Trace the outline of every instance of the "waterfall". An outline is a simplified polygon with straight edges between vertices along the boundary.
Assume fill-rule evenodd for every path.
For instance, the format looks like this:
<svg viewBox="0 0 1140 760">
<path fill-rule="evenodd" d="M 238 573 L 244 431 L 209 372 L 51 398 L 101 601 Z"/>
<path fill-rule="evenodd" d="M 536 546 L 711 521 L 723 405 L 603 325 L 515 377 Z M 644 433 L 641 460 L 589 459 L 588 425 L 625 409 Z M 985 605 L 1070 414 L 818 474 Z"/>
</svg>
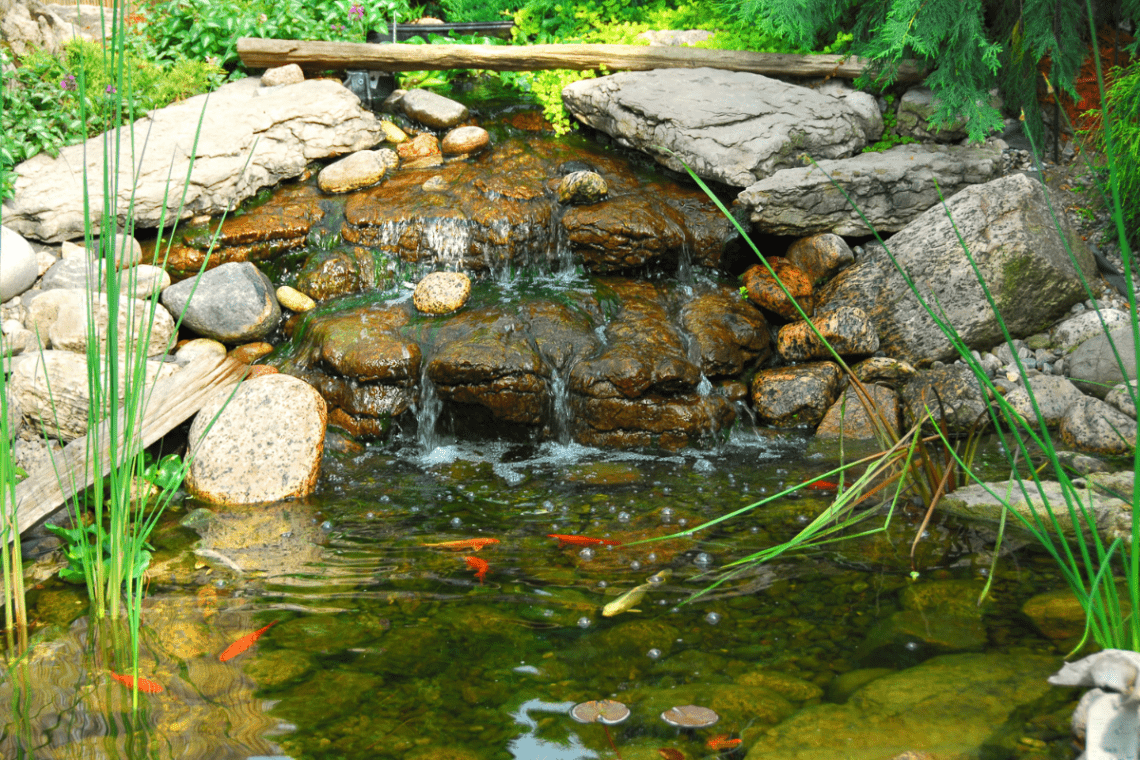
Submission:
<svg viewBox="0 0 1140 760">
<path fill-rule="evenodd" d="M 420 382 L 420 394 L 415 407 L 415 416 L 417 424 L 417 439 L 424 456 L 430 455 L 440 444 L 440 438 L 437 434 L 436 430 L 443 404 L 427 372 L 427 361 L 423 365 Z"/>
<path fill-rule="evenodd" d="M 561 373 L 555 367 L 552 371 L 551 384 L 551 395 L 552 413 L 551 418 L 554 437 L 558 444 L 565 446 L 571 444 L 569 394 L 566 382 Z"/>
</svg>

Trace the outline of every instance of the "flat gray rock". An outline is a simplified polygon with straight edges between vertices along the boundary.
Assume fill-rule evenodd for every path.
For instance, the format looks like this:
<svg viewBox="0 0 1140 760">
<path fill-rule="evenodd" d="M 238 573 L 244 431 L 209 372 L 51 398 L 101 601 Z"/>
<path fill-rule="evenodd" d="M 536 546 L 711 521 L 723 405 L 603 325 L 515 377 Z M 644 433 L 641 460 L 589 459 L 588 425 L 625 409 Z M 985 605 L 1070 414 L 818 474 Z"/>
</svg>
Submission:
<svg viewBox="0 0 1140 760">
<path fill-rule="evenodd" d="M 738 202 L 745 207 L 758 230 L 774 234 L 798 236 L 826 232 L 849 236 L 863 236 L 871 233 L 871 229 L 831 180 L 838 184 L 879 232 L 894 232 L 900 230 L 924 212 L 939 204 L 938 187 L 946 199 L 968 186 L 988 182 L 1001 176 L 1001 153 L 992 147 L 901 145 L 882 152 L 872 152 L 837 160 L 817 160 L 817 165 L 785 168 L 747 187 L 738 197 Z"/>
<path fill-rule="evenodd" d="M 1117 359 L 1118 353 L 1128 380 L 1135 380 L 1136 364 L 1135 346 L 1130 325 L 1122 324 L 1112 328 L 1109 334 L 1099 333 L 1082 342 L 1066 359 L 1071 380 L 1084 392 L 1102 398 L 1117 384 L 1125 380 Z"/>
<path fill-rule="evenodd" d="M 164 210 L 167 226 L 176 218 L 197 129 L 205 108 L 193 170 L 181 214 L 183 219 L 202 214 L 215 215 L 232 208 L 260 190 L 301 174 L 310 161 L 373 147 L 384 139 L 377 117 L 360 106 L 359 99 L 335 80 L 311 80 L 283 87 L 259 89 L 259 79 L 254 77 L 227 84 L 208 95 L 199 95 L 158 110 L 133 123 L 135 144 L 147 148 L 136 168 L 124 148 L 118 179 L 120 213 L 125 213 L 134 191 L 134 223 L 140 228 L 157 227 Z M 5 225 L 27 237 L 53 243 L 77 238 L 83 235 L 83 177 L 85 169 L 95 232 L 102 224 L 103 172 L 102 137 L 93 138 L 86 143 L 63 148 L 55 159 L 44 152 L 16 166 L 15 194 L 1 208 Z M 124 130 L 122 144 L 130 146 L 130 135 Z"/>
<path fill-rule="evenodd" d="M 684 172 L 686 164 L 699 176 L 744 188 L 780 169 L 803 165 L 800 156 L 806 152 L 818 158 L 835 159 L 851 155 L 873 139 L 867 134 L 866 117 L 855 112 L 844 100 L 757 74 L 700 68 L 627 72 L 571 83 L 562 92 L 565 105 L 577 119 L 614 137 L 618 143 L 645 152 L 670 169 Z"/>
</svg>

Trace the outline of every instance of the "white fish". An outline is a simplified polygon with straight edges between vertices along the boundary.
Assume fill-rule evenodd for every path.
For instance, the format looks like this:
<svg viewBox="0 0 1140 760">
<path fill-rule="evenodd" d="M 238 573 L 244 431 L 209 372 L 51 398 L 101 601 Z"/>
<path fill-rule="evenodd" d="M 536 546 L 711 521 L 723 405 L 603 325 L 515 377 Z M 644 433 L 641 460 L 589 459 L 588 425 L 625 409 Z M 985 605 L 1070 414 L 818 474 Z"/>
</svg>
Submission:
<svg viewBox="0 0 1140 760">
<path fill-rule="evenodd" d="M 603 617 L 611 617 L 629 610 L 641 601 L 645 597 L 647 590 L 654 584 L 646 583 L 641 585 L 637 586 L 603 607 L 602 614 Z"/>
</svg>

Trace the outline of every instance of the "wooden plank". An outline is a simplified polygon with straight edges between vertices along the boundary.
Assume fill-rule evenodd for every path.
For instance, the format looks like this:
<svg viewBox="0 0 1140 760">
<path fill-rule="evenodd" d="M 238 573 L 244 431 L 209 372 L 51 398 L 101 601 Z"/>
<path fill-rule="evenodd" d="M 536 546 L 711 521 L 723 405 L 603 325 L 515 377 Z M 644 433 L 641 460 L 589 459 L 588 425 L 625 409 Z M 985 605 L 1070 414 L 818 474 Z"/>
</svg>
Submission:
<svg viewBox="0 0 1140 760">
<path fill-rule="evenodd" d="M 361 43 L 240 38 L 237 43 L 237 51 L 244 65 L 253 69 L 273 67 L 293 63 L 310 70 L 352 70 L 409 71 L 463 69 L 514 71 L 553 69 L 594 70 L 603 66 L 610 71 L 705 67 L 770 75 L 799 76 L 829 76 L 852 79 L 861 75 L 867 61 L 861 58 L 830 55 L 797 55 L 702 49 L 687 47 L 585 44 L 510 46 L 486 45 L 376 45 Z M 897 82 L 919 81 L 926 73 L 913 62 L 900 64 Z"/>
<path fill-rule="evenodd" d="M 228 357 L 203 356 L 191 362 L 175 374 L 155 382 L 141 422 L 143 447 L 149 446 L 193 415 L 217 392 L 229 392 L 249 367 Z M 45 467 L 33 473 L 16 487 L 16 507 L 20 533 L 33 526 L 56 509 L 75 493 L 94 483 L 94 471 L 88 464 L 87 437 L 81 437 L 67 444 L 60 459 L 51 467 Z M 109 422 L 103 422 L 98 440 L 103 442 L 101 454 L 95 460 L 104 463 L 103 474 L 108 473 Z"/>
</svg>

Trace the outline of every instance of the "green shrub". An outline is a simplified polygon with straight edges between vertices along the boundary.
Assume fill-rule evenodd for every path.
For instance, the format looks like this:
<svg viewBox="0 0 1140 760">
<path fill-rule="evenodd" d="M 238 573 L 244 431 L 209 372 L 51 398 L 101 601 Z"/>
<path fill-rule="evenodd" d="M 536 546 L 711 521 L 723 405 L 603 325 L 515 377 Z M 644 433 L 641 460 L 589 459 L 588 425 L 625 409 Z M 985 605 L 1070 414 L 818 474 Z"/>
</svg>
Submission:
<svg viewBox="0 0 1140 760">
<path fill-rule="evenodd" d="M 135 55 L 129 55 L 124 65 L 129 80 L 122 94 L 122 111 L 117 111 L 112 84 L 115 74 L 105 62 L 101 45 L 86 40 L 72 40 L 60 58 L 38 51 L 21 59 L 19 68 L 3 74 L 3 85 L 0 89 L 0 199 L 11 198 L 15 179 L 12 170 L 15 165 L 43 151 L 54 157 L 61 147 L 82 141 L 172 102 L 213 89 L 220 83 L 224 72 L 216 66 L 200 61 L 181 61 L 165 69 Z M 81 69 L 86 75 L 86 122 L 81 115 L 79 79 Z"/>
<path fill-rule="evenodd" d="M 506 21 L 523 5 L 522 0 L 441 0 L 441 4 L 446 16 L 447 21 L 456 23 Z"/>
<path fill-rule="evenodd" d="M 1120 73 L 1107 93 L 1106 104 L 1110 110 L 1117 170 L 1116 176 L 1125 227 L 1129 232 L 1131 245 L 1135 248 L 1140 247 L 1140 62 L 1136 62 Z"/>
</svg>

